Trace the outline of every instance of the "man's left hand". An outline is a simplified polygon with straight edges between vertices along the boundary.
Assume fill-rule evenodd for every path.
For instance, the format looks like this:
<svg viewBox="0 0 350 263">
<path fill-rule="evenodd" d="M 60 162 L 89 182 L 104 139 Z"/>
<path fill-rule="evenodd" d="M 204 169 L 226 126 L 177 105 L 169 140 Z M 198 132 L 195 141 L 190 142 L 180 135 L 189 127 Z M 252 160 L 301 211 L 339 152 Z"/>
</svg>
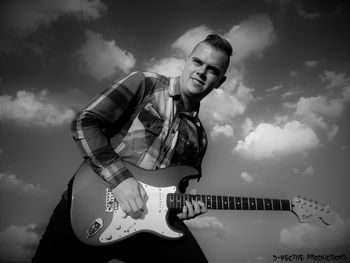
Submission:
<svg viewBox="0 0 350 263">
<path fill-rule="evenodd" d="M 184 205 L 182 212 L 177 214 L 178 218 L 182 219 L 183 220 L 190 219 L 194 218 L 199 215 L 207 212 L 207 209 L 206 204 L 201 201 L 196 201 L 192 200 L 192 203 L 188 201 L 186 201 L 186 205 Z M 194 188 L 191 192 L 191 195 L 196 195 L 197 193 L 197 192 Z"/>
</svg>

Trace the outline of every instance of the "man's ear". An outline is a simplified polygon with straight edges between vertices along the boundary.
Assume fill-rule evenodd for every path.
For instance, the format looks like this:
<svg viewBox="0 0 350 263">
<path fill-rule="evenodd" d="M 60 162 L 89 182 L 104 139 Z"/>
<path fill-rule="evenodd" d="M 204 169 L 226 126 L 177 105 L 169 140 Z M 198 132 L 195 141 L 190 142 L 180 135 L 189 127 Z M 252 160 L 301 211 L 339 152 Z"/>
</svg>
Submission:
<svg viewBox="0 0 350 263">
<path fill-rule="evenodd" d="M 216 87 L 214 88 L 216 89 L 220 87 L 225 81 L 227 78 L 226 76 L 223 76 Z"/>
</svg>

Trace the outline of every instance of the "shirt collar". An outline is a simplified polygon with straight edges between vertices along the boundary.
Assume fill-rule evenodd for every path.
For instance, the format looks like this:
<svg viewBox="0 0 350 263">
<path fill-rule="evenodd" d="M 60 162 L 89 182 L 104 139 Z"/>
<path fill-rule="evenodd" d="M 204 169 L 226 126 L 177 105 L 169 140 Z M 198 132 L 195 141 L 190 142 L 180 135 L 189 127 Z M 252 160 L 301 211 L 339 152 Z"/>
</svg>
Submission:
<svg viewBox="0 0 350 263">
<path fill-rule="evenodd" d="M 175 77 L 177 78 L 171 78 L 170 81 L 170 88 L 169 95 L 173 97 L 178 96 L 182 95 L 181 94 L 180 85 L 180 77 Z"/>
</svg>

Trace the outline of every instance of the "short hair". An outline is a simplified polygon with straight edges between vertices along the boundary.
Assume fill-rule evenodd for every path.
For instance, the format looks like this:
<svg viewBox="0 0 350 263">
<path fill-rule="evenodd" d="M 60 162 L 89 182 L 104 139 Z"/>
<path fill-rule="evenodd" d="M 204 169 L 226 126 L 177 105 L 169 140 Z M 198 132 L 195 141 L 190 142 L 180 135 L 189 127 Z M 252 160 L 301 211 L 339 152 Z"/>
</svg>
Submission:
<svg viewBox="0 0 350 263">
<path fill-rule="evenodd" d="M 216 34 L 211 34 L 207 36 L 206 39 L 200 42 L 201 43 L 203 42 L 208 44 L 215 48 L 224 52 L 228 57 L 229 58 L 232 56 L 233 50 L 231 45 L 227 40 Z"/>
</svg>

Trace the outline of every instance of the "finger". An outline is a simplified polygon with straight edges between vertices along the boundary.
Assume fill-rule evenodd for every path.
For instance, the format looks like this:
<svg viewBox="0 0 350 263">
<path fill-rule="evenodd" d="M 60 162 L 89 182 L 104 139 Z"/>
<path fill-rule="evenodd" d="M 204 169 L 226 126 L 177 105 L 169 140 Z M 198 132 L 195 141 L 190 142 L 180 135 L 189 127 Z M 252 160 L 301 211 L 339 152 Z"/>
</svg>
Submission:
<svg viewBox="0 0 350 263">
<path fill-rule="evenodd" d="M 119 203 L 121 207 L 125 214 L 130 214 L 132 210 L 128 202 L 121 202 Z"/>
<path fill-rule="evenodd" d="M 142 185 L 140 184 L 139 183 L 140 187 L 140 191 L 141 197 L 144 201 L 147 197 L 147 194 Z"/>
<path fill-rule="evenodd" d="M 178 213 L 177 216 L 181 219 L 186 219 L 187 217 L 187 211 L 188 209 L 186 205 L 184 205 L 182 211 L 182 213 Z"/>
<path fill-rule="evenodd" d="M 187 211 L 188 209 L 187 217 L 191 217 L 190 218 L 194 217 L 194 212 L 192 204 L 188 201 L 186 201 Z"/>
<path fill-rule="evenodd" d="M 135 198 L 135 203 L 137 211 L 139 211 L 143 212 L 144 204 L 144 203 L 143 199 L 139 196 Z"/>
<path fill-rule="evenodd" d="M 131 215 L 133 215 L 133 216 L 138 212 L 138 208 L 135 201 L 132 199 L 128 200 L 128 201 L 131 208 Z"/>
<path fill-rule="evenodd" d="M 201 213 L 201 209 L 197 201 L 192 201 L 193 208 L 195 216 L 196 215 L 197 215 Z"/>
<path fill-rule="evenodd" d="M 197 190 L 193 188 L 190 193 L 192 195 L 197 195 Z"/>
<path fill-rule="evenodd" d="M 201 201 L 198 201 L 198 203 L 200 207 L 201 213 L 206 213 L 207 211 L 207 207 L 205 203 Z"/>
</svg>

